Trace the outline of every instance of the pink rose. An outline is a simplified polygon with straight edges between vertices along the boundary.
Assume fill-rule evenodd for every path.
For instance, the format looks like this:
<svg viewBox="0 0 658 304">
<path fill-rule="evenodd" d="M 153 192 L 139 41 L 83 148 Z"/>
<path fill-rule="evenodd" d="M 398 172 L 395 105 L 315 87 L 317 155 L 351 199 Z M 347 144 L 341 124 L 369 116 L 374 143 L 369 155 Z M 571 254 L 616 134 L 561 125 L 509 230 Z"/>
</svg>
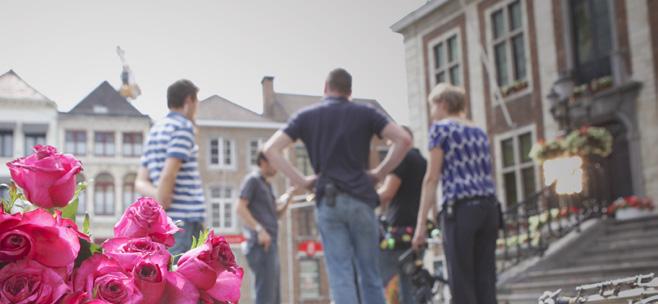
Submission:
<svg viewBox="0 0 658 304">
<path fill-rule="evenodd" d="M 167 271 L 158 264 L 147 260 L 142 260 L 134 267 L 133 274 L 137 286 L 143 294 L 142 304 L 154 304 L 161 303 L 165 288 L 166 283 L 165 278 Z"/>
<path fill-rule="evenodd" d="M 89 237 L 80 233 L 71 221 L 61 218 L 61 214 L 57 213 L 53 216 L 43 209 L 36 209 L 30 212 L 10 216 L 5 214 L 0 215 L 0 251 L 0 262 L 10 262 L 28 258 L 50 267 L 59 268 L 69 268 L 75 260 L 80 249 L 79 237 Z"/>
<path fill-rule="evenodd" d="M 166 277 L 166 283 L 165 292 L 162 303 L 191 304 L 196 304 L 199 302 L 200 296 L 198 289 L 188 280 L 181 274 L 177 272 L 169 272 Z"/>
<path fill-rule="evenodd" d="M 73 292 L 75 293 L 70 293 L 63 297 L 58 304 L 112 304 L 108 302 L 100 299 L 95 299 L 91 300 L 87 294 L 88 293 L 82 292 Z"/>
<path fill-rule="evenodd" d="M 147 237 L 143 237 L 141 238 L 115 238 L 105 241 L 102 246 L 104 253 L 118 261 L 121 266 L 127 271 L 132 271 L 135 265 L 141 260 L 148 259 L 152 262 L 157 264 L 164 269 L 167 269 L 171 258 L 171 256 L 164 245 L 153 241 Z"/>
<path fill-rule="evenodd" d="M 0 269 L 0 303 L 13 304 L 49 304 L 54 303 L 60 299 L 64 294 L 70 291 L 70 287 L 65 283 L 63 278 L 51 269 L 38 263 L 39 262 L 28 260 L 21 261 L 9 264 Z"/>
<path fill-rule="evenodd" d="M 243 275 L 243 270 L 236 263 L 228 243 L 222 236 L 215 236 L 212 231 L 204 244 L 185 253 L 178 262 L 178 267 L 177 272 L 183 275 L 200 290 L 202 298 L 209 296 L 218 301 L 226 301 L 235 302 L 239 301 L 240 295 L 240 287 Z"/>
<path fill-rule="evenodd" d="M 150 237 L 155 241 L 164 244 L 169 247 L 173 246 L 175 242 L 173 235 L 180 230 L 166 214 L 164 210 L 160 204 L 152 198 L 143 197 L 129 207 L 114 228 L 115 237 L 125 237 L 129 238 L 146 237 Z"/>
<path fill-rule="evenodd" d="M 35 153 L 29 156 L 20 158 L 8 163 L 7 164 L 12 178 L 15 182 L 22 190 L 28 201 L 40 207 L 45 208 L 62 207 L 66 206 L 73 197 L 76 187 L 76 176 L 82 169 L 81 162 L 68 154 L 59 154 L 54 147 L 37 145 L 34 148 Z"/>
<path fill-rule="evenodd" d="M 125 272 L 117 261 L 107 256 L 100 254 L 96 254 L 83 262 L 74 275 L 73 282 L 73 289 L 77 292 L 85 292 L 88 294 L 95 295 L 95 298 L 111 303 L 132 304 L 141 303 L 143 297 L 136 285 L 133 277 L 131 273 Z"/>
</svg>

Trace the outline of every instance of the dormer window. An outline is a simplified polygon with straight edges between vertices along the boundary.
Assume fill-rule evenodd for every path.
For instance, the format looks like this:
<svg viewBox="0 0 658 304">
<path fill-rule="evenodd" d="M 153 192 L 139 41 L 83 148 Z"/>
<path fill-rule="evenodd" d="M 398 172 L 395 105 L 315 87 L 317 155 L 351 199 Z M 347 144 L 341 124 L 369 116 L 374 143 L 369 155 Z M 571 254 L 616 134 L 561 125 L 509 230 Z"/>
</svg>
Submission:
<svg viewBox="0 0 658 304">
<path fill-rule="evenodd" d="M 109 112 L 107 107 L 106 106 L 98 105 L 94 105 L 93 110 L 94 113 L 99 114 L 107 114 Z"/>
</svg>

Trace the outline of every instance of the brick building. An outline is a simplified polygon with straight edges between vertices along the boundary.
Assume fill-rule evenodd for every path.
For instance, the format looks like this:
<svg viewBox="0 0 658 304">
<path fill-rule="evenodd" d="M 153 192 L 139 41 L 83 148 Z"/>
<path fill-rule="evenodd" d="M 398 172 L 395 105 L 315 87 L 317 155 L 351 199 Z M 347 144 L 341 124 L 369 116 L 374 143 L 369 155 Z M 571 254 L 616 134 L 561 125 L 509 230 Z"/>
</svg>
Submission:
<svg viewBox="0 0 658 304">
<path fill-rule="evenodd" d="M 432 87 L 439 82 L 450 82 L 464 87 L 467 94 L 469 116 L 489 133 L 494 155 L 495 177 L 500 199 L 507 204 L 515 203 L 536 192 L 542 185 L 540 168 L 527 156 L 532 144 L 541 139 L 554 139 L 560 130 L 551 113 L 551 105 L 547 97 L 557 81 L 569 75 L 576 88 L 569 117 L 574 127 L 591 125 L 606 127 L 614 136 L 613 154 L 602 162 L 609 176 L 608 187 L 610 197 L 634 194 L 658 197 L 658 157 L 650 150 L 658 144 L 658 104 L 656 75 L 658 71 L 658 0 L 510 0 L 460 1 L 432 0 L 395 23 L 391 29 L 403 35 L 405 45 L 410 116 L 422 118 L 411 120 L 418 146 L 426 146 L 429 121 L 426 98 Z"/>
</svg>

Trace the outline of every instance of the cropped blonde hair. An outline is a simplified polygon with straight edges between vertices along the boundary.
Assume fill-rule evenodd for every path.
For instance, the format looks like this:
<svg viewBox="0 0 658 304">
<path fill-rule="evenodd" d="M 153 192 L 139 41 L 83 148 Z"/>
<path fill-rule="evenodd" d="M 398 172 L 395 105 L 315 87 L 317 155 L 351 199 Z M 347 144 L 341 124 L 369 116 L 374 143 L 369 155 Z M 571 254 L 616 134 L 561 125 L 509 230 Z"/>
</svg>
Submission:
<svg viewBox="0 0 658 304">
<path fill-rule="evenodd" d="M 449 114 L 457 114 L 465 111 L 465 92 L 463 88 L 459 87 L 446 83 L 440 83 L 433 88 L 428 97 L 428 101 L 431 103 L 446 103 L 446 109 Z"/>
</svg>

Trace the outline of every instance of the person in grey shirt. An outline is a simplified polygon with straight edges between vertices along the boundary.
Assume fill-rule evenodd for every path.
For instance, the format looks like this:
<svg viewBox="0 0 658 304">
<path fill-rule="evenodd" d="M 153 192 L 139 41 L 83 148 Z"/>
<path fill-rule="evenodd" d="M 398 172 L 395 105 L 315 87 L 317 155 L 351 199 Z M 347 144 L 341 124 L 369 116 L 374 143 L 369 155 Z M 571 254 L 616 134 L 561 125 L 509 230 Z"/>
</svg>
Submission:
<svg viewBox="0 0 658 304">
<path fill-rule="evenodd" d="M 255 277 L 256 304 L 281 304 L 280 287 L 280 269 L 277 243 L 278 225 L 278 220 L 285 212 L 292 197 L 290 190 L 280 198 L 281 205 L 277 203 L 270 182 L 277 172 L 270 164 L 263 153 L 259 151 L 257 159 L 258 170 L 246 176 L 241 186 L 240 195 L 237 212 L 246 227 L 247 235 L 247 241 L 246 256 L 248 264 Z"/>
</svg>

